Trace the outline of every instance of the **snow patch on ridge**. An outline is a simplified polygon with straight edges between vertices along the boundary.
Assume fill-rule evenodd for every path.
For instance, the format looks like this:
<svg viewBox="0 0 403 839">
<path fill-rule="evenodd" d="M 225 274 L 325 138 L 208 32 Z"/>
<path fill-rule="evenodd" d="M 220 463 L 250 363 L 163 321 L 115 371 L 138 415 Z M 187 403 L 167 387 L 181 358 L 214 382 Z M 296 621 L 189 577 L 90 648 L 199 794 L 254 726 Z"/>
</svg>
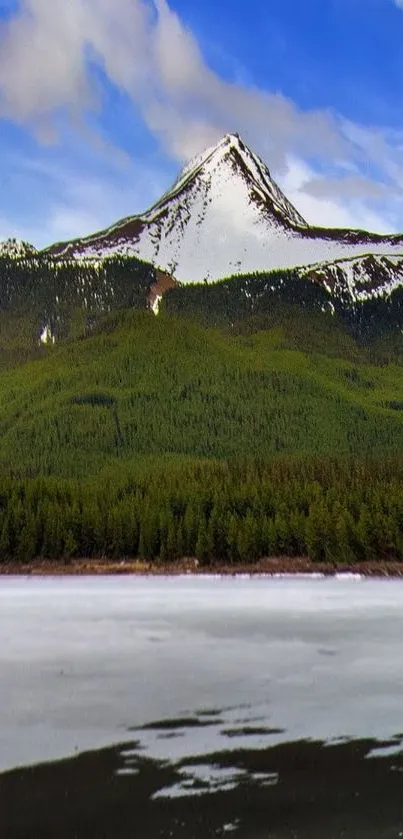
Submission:
<svg viewBox="0 0 403 839">
<path fill-rule="evenodd" d="M 6 257 L 18 259 L 24 258 L 28 256 L 33 256 L 38 253 L 34 246 L 24 241 L 11 238 L 0 242 L 0 257 Z"/>
<path fill-rule="evenodd" d="M 361 302 L 379 296 L 387 297 L 397 288 L 403 286 L 403 247 L 402 252 L 398 254 L 376 254 L 372 253 L 353 258 L 336 260 L 331 263 L 319 263 L 303 267 L 299 271 L 300 276 L 307 276 L 316 281 L 320 281 L 329 293 L 338 297 L 347 294 L 354 302 Z"/>
</svg>

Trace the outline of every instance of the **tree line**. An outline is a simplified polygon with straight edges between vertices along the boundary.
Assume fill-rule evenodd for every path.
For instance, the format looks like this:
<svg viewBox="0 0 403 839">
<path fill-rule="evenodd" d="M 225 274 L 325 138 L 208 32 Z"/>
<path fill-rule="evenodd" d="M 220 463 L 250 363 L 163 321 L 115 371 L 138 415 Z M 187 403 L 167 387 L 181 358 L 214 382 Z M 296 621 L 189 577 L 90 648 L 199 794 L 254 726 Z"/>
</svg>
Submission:
<svg viewBox="0 0 403 839">
<path fill-rule="evenodd" d="M 403 560 L 403 461 L 401 457 L 380 461 L 317 459 L 285 459 L 266 464 L 260 460 L 225 463 L 167 458 L 155 459 L 139 471 L 104 474 L 102 480 L 72 481 L 50 478 L 18 480 L 3 479 L 0 484 L 0 561 L 27 561 L 37 557 L 56 559 L 76 557 L 137 557 L 156 562 L 167 562 L 184 557 L 197 557 L 202 564 L 227 563 L 249 563 L 261 557 L 282 556 L 308 556 L 314 561 L 351 564 L 369 560 Z"/>
</svg>

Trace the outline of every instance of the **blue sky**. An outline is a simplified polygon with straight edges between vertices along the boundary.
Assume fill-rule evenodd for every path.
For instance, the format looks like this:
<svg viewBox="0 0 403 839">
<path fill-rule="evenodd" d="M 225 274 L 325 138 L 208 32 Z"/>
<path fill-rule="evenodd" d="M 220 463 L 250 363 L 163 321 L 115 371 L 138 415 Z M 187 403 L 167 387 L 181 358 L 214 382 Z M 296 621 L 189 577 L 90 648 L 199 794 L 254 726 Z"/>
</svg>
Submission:
<svg viewBox="0 0 403 839">
<path fill-rule="evenodd" d="M 72 0 L 0 0 L 0 238 L 15 235 L 42 246 L 58 239 L 87 234 L 126 215 L 146 210 L 169 185 L 183 163 L 229 131 L 237 131 L 265 160 L 290 199 L 311 223 L 365 227 L 383 232 L 403 229 L 403 0 L 234 0 Z"/>
</svg>

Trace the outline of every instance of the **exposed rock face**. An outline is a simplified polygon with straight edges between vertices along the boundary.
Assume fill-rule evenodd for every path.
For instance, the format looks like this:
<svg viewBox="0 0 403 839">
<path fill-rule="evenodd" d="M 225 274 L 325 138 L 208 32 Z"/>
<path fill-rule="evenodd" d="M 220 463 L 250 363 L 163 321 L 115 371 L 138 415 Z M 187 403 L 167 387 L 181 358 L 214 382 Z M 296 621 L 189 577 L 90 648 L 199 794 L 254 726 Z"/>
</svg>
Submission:
<svg viewBox="0 0 403 839">
<path fill-rule="evenodd" d="M 148 303 L 154 314 L 158 314 L 160 302 L 166 291 L 177 286 L 176 281 L 168 274 L 157 269 L 156 276 L 156 282 L 151 287 L 148 296 Z"/>
</svg>

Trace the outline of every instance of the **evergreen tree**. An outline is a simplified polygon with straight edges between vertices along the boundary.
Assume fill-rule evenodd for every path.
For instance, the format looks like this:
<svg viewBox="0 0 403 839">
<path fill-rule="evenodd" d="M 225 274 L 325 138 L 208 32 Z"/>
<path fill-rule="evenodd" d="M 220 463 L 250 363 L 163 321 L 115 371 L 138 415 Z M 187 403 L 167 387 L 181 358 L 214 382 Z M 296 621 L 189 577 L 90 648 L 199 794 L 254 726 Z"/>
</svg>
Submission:
<svg viewBox="0 0 403 839">
<path fill-rule="evenodd" d="M 201 564 L 207 564 L 212 558 L 213 544 L 210 531 L 204 516 L 200 521 L 199 526 L 195 553 L 197 558 Z"/>
</svg>

